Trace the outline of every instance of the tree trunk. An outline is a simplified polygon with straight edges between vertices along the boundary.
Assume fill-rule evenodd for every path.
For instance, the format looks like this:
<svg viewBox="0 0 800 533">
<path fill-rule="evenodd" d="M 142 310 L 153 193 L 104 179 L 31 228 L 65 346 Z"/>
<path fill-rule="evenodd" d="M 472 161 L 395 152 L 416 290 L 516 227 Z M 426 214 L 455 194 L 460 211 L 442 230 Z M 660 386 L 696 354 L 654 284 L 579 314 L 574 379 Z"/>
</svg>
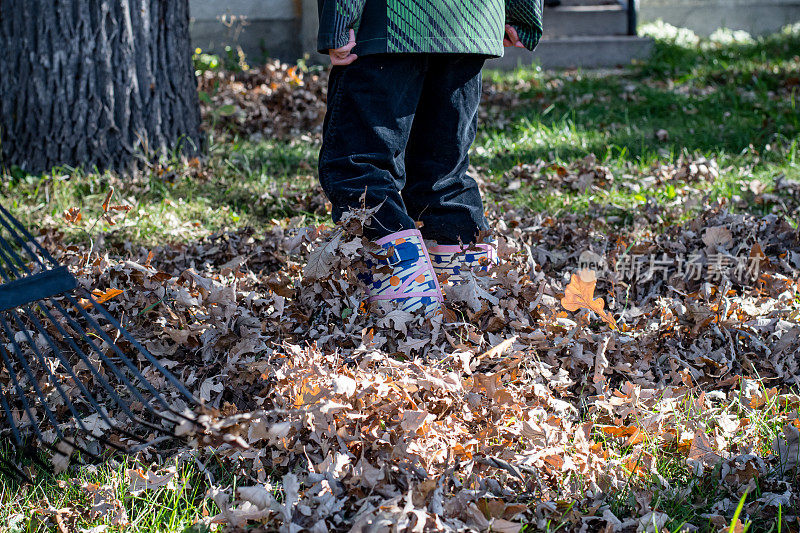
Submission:
<svg viewBox="0 0 800 533">
<path fill-rule="evenodd" d="M 201 149 L 200 115 L 188 32 L 189 14 L 188 0 L 0 0 L 0 162 L 4 166 L 16 165 L 29 172 L 45 172 L 57 165 L 103 169 L 126 170 L 142 160 L 165 156 L 178 149 L 189 155 Z"/>
</svg>

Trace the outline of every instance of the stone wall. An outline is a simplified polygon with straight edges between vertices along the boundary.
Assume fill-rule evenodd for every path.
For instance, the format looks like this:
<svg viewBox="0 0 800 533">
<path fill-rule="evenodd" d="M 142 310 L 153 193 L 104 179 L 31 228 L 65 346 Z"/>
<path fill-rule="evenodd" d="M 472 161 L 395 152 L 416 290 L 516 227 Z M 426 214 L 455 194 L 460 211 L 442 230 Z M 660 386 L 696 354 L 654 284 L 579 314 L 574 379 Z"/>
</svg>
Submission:
<svg viewBox="0 0 800 533">
<path fill-rule="evenodd" d="M 800 0 L 640 0 L 639 21 L 646 22 L 660 19 L 675 26 L 688 28 L 701 35 L 707 36 L 717 29 L 723 27 L 738 30 L 744 30 L 754 35 L 759 35 L 774 32 L 789 24 L 800 22 Z"/>
<path fill-rule="evenodd" d="M 225 46 L 241 47 L 249 60 L 256 63 L 267 57 L 275 57 L 285 61 L 294 61 L 303 56 L 304 51 L 313 49 L 313 41 L 308 40 L 316 34 L 316 0 L 229 0 L 224 2 L 219 0 L 190 0 L 191 22 L 191 33 L 194 46 L 210 52 L 219 53 L 225 50 Z"/>
</svg>

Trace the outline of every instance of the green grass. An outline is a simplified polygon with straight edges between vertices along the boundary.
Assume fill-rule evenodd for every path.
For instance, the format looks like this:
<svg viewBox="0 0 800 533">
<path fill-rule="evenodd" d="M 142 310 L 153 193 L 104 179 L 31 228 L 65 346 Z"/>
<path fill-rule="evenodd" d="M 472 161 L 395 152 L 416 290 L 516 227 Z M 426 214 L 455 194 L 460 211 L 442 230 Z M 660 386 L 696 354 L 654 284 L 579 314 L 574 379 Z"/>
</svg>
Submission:
<svg viewBox="0 0 800 533">
<path fill-rule="evenodd" d="M 770 36 L 753 43 L 720 45 L 682 46 L 671 40 L 658 40 L 651 59 L 632 68 L 603 74 L 580 72 L 552 74 L 533 69 L 521 69 L 511 73 L 492 73 L 488 79 L 503 88 L 522 88 L 521 106 L 506 114 L 500 128 L 489 123 L 479 135 L 474 163 L 486 167 L 495 178 L 514 165 L 542 160 L 565 164 L 592 153 L 617 176 L 647 174 L 654 165 L 671 162 L 682 154 L 715 158 L 724 172 L 718 181 L 698 188 L 712 199 L 740 195 L 743 184 L 756 179 L 770 185 L 778 175 L 800 181 L 800 84 L 796 81 L 800 63 L 800 30 Z M 591 201 L 633 209 L 645 202 L 632 193 L 619 188 L 599 197 L 595 194 L 560 194 L 564 191 L 518 191 L 514 202 L 538 210 L 584 212 Z M 649 195 L 662 200 L 673 194 L 664 186 L 647 191 Z M 771 211 L 773 205 L 748 205 L 745 210 L 761 213 Z M 797 212 L 788 213 L 797 223 Z M 664 129 L 666 138 L 656 135 Z"/>
<path fill-rule="evenodd" d="M 113 202 L 133 206 L 132 210 L 124 217 L 117 217 L 115 226 L 99 221 L 95 231 L 105 233 L 111 244 L 129 240 L 146 245 L 169 241 L 185 241 L 225 228 L 244 226 L 262 228 L 271 224 L 271 219 L 298 216 L 318 219 L 324 212 L 316 214 L 303 210 L 302 197 L 317 186 L 312 170 L 317 149 L 312 143 L 265 142 L 256 144 L 244 140 L 227 138 L 222 142 L 211 136 L 213 143 L 207 160 L 201 168 L 179 161 L 174 161 L 147 172 L 123 179 L 108 173 L 90 173 L 68 168 L 55 168 L 50 175 L 36 177 L 12 172 L 7 183 L 0 188 L 4 197 L 12 199 L 11 209 L 24 222 L 34 227 L 43 224 L 64 226 L 67 233 L 83 239 L 84 233 L 64 223 L 61 213 L 70 208 L 81 208 L 85 228 L 99 218 L 103 201 L 110 187 L 116 188 Z"/>
<path fill-rule="evenodd" d="M 472 161 L 497 182 L 515 165 L 540 160 L 566 165 L 591 153 L 617 178 L 610 188 L 582 193 L 555 188 L 533 189 L 524 186 L 514 192 L 488 195 L 537 211 L 615 215 L 622 225 L 632 222 L 630 215 L 649 201 L 658 206 L 671 206 L 667 223 L 692 217 L 693 209 L 681 207 L 684 200 L 695 195 L 738 200 L 733 208 L 760 214 L 779 212 L 796 224 L 800 216 L 796 198 L 753 202 L 747 185 L 757 179 L 770 189 L 778 175 L 800 182 L 800 89 L 796 74 L 800 68 L 800 29 L 751 42 L 682 44 L 673 36 L 657 41 L 652 59 L 629 68 L 608 73 L 582 72 L 544 72 L 534 67 L 510 72 L 487 72 L 486 80 L 497 90 L 519 93 L 519 104 L 509 109 L 489 110 L 473 149 Z M 245 226 L 264 228 L 274 219 L 300 216 L 305 223 L 328 220 L 314 177 L 319 140 L 307 137 L 284 141 L 253 142 L 214 131 L 209 136 L 210 154 L 200 169 L 177 161 L 123 180 L 108 174 L 56 169 L 48 176 L 30 176 L 11 170 L 0 187 L 0 194 L 13 200 L 12 210 L 28 224 L 64 225 L 60 215 L 70 207 L 82 207 L 85 221 L 95 220 L 109 185 L 117 188 L 116 196 L 135 207 L 115 228 L 101 222 L 95 230 L 107 233 L 108 243 L 130 240 L 147 245 L 168 241 L 190 240 L 220 229 Z M 651 173 L 652 166 L 673 162 L 683 154 L 717 160 L 722 174 L 714 183 L 665 183 L 636 192 L 625 185 Z M 81 232 L 66 226 L 66 231 L 84 239 Z M 661 129 L 667 132 L 666 138 L 655 135 Z"/>
<path fill-rule="evenodd" d="M 192 463 L 173 463 L 175 473 L 174 486 L 151 489 L 134 495 L 129 492 L 129 479 L 126 472 L 130 467 L 146 471 L 146 467 L 124 460 L 119 463 L 107 463 L 96 466 L 84 466 L 56 476 L 40 472 L 33 485 L 22 485 L 0 476 L 0 531 L 7 533 L 29 533 L 41 531 L 59 531 L 56 519 L 57 513 L 67 531 L 77 531 L 103 525 L 109 526 L 106 532 L 166 532 L 181 531 L 196 533 L 207 531 L 203 525 L 192 527 L 202 518 L 219 512 L 213 501 L 207 498 L 208 480 Z M 92 494 L 85 487 L 88 483 L 113 487 L 105 501 L 117 500 L 126 518 L 127 525 L 115 524 L 114 517 L 121 515 L 116 511 L 94 515 Z"/>
</svg>

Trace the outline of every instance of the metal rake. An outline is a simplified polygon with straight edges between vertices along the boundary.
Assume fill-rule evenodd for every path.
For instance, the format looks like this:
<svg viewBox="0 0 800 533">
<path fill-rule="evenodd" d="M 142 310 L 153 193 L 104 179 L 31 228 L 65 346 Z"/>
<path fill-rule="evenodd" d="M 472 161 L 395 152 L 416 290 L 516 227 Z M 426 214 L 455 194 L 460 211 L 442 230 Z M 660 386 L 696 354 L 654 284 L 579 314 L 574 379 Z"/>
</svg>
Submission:
<svg viewBox="0 0 800 533">
<path fill-rule="evenodd" d="M 44 465 L 36 450 L 40 445 L 52 452 L 54 463 L 67 461 L 75 453 L 80 458 L 99 459 L 106 451 L 139 452 L 151 443 L 173 437 L 178 423 L 195 428 L 196 420 L 192 410 L 200 406 L 194 395 L 123 327 L 64 266 L 60 265 L 20 222 L 0 204 L 0 363 L 0 442 L 7 441 L 15 448 L 17 457 L 13 460 L 2 456 L 9 450 L 0 450 L 0 470 L 15 477 L 27 478 L 17 461 L 23 454 Z"/>
</svg>

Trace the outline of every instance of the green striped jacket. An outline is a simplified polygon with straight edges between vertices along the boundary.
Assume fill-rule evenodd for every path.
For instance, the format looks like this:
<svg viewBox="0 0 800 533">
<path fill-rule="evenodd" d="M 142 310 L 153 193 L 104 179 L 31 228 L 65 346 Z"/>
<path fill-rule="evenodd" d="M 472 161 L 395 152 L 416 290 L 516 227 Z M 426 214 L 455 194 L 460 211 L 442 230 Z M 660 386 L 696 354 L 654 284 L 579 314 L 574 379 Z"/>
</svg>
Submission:
<svg viewBox="0 0 800 533">
<path fill-rule="evenodd" d="M 318 38 L 318 48 L 321 53 L 348 44 L 350 28 L 356 30 L 356 46 L 353 51 L 357 55 L 381 53 L 409 53 L 420 52 L 443 53 L 471 53 L 502 56 L 504 28 L 505 23 L 513 25 L 526 48 L 533 50 L 542 35 L 542 0 L 318 0 L 320 23 Z"/>
</svg>

